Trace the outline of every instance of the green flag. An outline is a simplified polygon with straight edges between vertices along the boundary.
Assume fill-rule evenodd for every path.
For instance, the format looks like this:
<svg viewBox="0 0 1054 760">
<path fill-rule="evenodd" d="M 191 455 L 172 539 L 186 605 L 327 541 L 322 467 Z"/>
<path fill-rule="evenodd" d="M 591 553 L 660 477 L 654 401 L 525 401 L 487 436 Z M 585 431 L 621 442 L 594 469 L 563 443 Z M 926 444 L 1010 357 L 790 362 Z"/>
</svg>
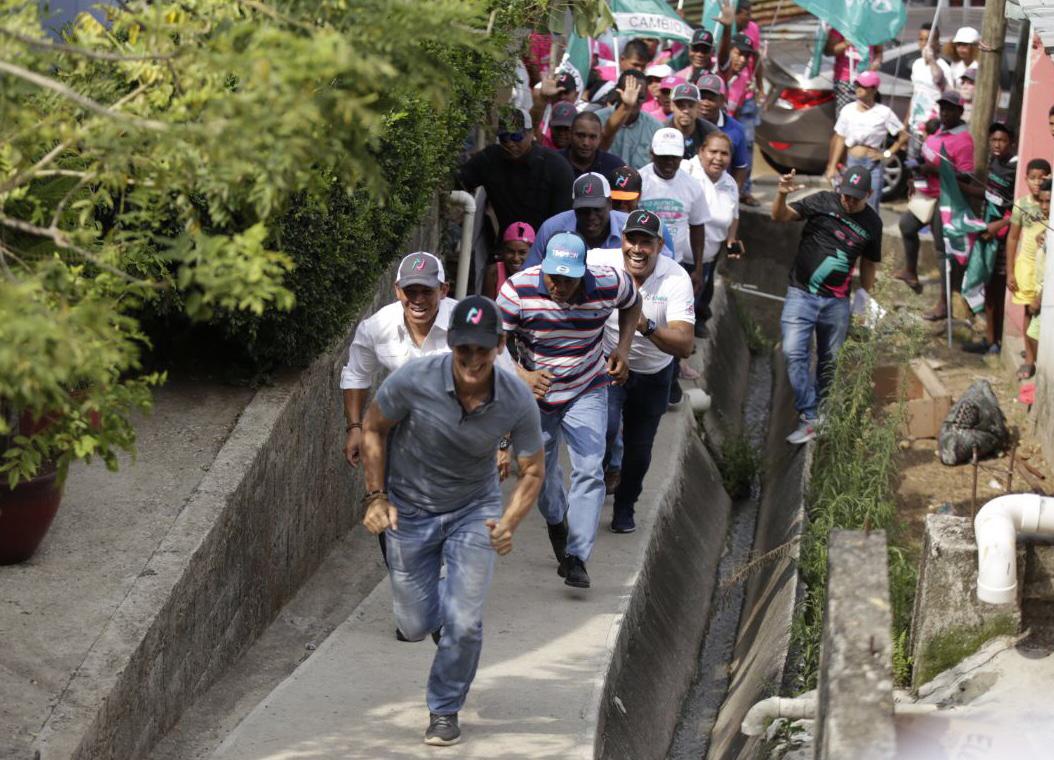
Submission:
<svg viewBox="0 0 1054 760">
<path fill-rule="evenodd" d="M 796 4 L 835 28 L 858 50 L 863 51 L 870 45 L 879 45 L 897 37 L 906 23 L 906 10 L 902 0 L 871 0 L 867 2 L 860 0 L 795 0 Z"/>
<path fill-rule="evenodd" d="M 670 5 L 662 0 L 611 0 L 611 7 L 619 35 L 631 37 L 656 38 L 674 40 L 689 44 L 693 33 L 692 28 L 680 18 Z"/>
<path fill-rule="evenodd" d="M 561 71 L 566 71 L 572 75 L 575 80 L 580 97 L 585 91 L 585 86 L 588 79 L 592 63 L 592 56 L 590 40 L 579 36 L 576 32 L 572 31 L 569 36 L 566 50 L 563 58 L 556 70 Z"/>
<path fill-rule="evenodd" d="M 971 249 L 977 250 L 975 242 L 979 233 L 987 229 L 985 222 L 975 216 L 963 196 L 956 177 L 955 170 L 942 144 L 940 164 L 940 192 L 939 209 L 946 256 L 954 256 L 960 265 L 975 261 L 971 275 L 969 266 L 961 288 L 961 293 L 972 311 L 978 313 L 983 310 L 984 298 L 984 289 L 994 265 L 994 247 L 987 254 L 982 249 L 977 256 L 971 256 Z"/>
</svg>

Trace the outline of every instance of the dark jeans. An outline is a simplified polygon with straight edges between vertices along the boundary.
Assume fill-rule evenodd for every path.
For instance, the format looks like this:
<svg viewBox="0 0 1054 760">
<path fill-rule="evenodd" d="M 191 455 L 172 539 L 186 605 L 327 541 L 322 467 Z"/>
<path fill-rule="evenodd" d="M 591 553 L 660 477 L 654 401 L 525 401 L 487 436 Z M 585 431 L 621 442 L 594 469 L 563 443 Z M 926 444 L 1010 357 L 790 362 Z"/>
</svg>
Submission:
<svg viewBox="0 0 1054 760">
<path fill-rule="evenodd" d="M 643 480 L 650 466 L 653 442 L 662 417 L 667 408 L 671 385 L 679 364 L 675 358 L 665 369 L 653 374 L 643 374 L 631 371 L 627 382 L 621 386 L 610 386 L 608 396 L 607 444 L 609 451 L 618 432 L 620 418 L 622 423 L 624 450 L 620 483 L 614 494 L 614 515 L 632 515 L 634 505 L 641 492 Z"/>
<path fill-rule="evenodd" d="M 917 277 L 919 252 L 920 246 L 919 231 L 927 225 L 921 221 L 910 211 L 906 211 L 900 216 L 899 227 L 903 241 L 905 264 L 905 269 Z M 935 208 L 930 226 L 939 263 L 943 274 L 943 258 L 945 250 L 939 211 Z"/>
<path fill-rule="evenodd" d="M 707 321 L 712 315 L 709 306 L 713 297 L 716 266 L 718 259 L 716 258 L 703 264 L 704 278 L 704 286 L 696 297 L 694 305 L 697 322 Z M 681 266 L 691 275 L 694 271 L 695 263 L 682 262 Z"/>
</svg>

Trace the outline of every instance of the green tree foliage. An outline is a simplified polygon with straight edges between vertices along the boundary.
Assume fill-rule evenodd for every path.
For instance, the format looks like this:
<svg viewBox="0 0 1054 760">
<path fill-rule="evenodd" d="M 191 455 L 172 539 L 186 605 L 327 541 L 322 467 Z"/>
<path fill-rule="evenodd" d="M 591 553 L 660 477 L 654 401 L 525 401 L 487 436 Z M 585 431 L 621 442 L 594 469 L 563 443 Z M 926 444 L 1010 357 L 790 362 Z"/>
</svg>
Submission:
<svg viewBox="0 0 1054 760">
<path fill-rule="evenodd" d="M 261 316 L 294 307 L 290 225 L 357 197 L 382 204 L 403 189 L 388 185 L 384 142 L 408 113 L 450 114 L 466 60 L 488 70 L 509 53 L 507 41 L 492 33 L 496 17 L 482 0 L 184 0 L 177 2 L 126 0 L 106 9 L 104 23 L 83 13 L 60 42 L 42 32 L 37 0 L 0 0 L 0 408 L 0 435 L 5 444 L 0 470 L 11 486 L 53 461 L 63 471 L 71 458 L 97 456 L 116 467 L 115 449 L 130 447 L 134 436 L 127 415 L 149 404 L 149 387 L 164 378 L 140 371 L 139 356 L 146 342 L 132 314 L 177 308 L 195 320 L 215 319 L 218 314 Z M 426 157 L 428 173 L 450 158 L 448 142 L 439 155 Z"/>
</svg>

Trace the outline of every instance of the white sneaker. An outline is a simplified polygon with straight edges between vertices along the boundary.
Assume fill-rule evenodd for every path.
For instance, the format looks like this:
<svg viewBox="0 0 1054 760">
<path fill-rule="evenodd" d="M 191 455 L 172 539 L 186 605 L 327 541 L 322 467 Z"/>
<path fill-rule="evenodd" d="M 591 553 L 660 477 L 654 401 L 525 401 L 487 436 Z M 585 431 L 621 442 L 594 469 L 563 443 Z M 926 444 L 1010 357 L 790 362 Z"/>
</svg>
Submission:
<svg viewBox="0 0 1054 760">
<path fill-rule="evenodd" d="M 794 445 L 801 445 L 814 439 L 816 435 L 816 431 L 817 421 L 802 419 L 797 429 L 790 434 L 786 439 L 787 442 Z"/>
</svg>

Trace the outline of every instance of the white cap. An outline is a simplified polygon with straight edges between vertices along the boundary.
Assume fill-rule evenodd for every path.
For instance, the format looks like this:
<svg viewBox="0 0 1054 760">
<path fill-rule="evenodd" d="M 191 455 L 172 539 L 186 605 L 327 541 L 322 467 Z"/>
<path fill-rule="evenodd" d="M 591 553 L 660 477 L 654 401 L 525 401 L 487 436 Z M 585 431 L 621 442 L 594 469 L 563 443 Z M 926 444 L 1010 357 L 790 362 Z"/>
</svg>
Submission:
<svg viewBox="0 0 1054 760">
<path fill-rule="evenodd" d="M 674 73 L 672 68 L 666 64 L 657 64 L 646 67 L 645 76 L 649 78 L 653 77 L 661 79 L 670 76 Z"/>
<path fill-rule="evenodd" d="M 979 32 L 974 28 L 969 26 L 965 26 L 958 29 L 952 41 L 954 45 L 959 43 L 970 44 L 976 44 L 980 42 L 981 36 Z"/>
<path fill-rule="evenodd" d="M 683 135 L 678 129 L 672 128 L 662 128 L 655 132 L 652 140 L 651 147 L 652 153 L 657 156 L 683 156 L 685 148 Z"/>
</svg>

